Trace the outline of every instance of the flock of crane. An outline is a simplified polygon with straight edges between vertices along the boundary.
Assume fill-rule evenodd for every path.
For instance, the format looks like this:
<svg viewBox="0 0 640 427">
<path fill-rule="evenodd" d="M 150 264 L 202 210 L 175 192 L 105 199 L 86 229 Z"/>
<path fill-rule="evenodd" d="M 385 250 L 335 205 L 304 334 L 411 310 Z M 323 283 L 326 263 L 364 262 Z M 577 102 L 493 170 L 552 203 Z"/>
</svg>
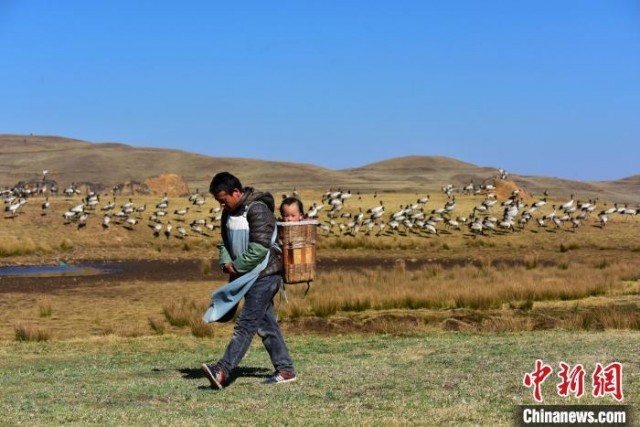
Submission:
<svg viewBox="0 0 640 427">
<path fill-rule="evenodd" d="M 308 216 L 317 219 L 321 211 L 326 210 L 327 219 L 319 224 L 320 228 L 328 235 L 339 234 L 355 236 L 359 233 L 378 236 L 392 234 L 408 235 L 409 233 L 427 235 L 438 235 L 443 232 L 449 233 L 453 230 L 461 230 L 465 228 L 474 235 L 501 234 L 523 230 L 533 221 L 538 228 L 547 228 L 553 231 L 566 229 L 574 231 L 597 210 L 597 201 L 579 202 L 572 195 L 571 199 L 559 205 L 552 205 L 552 210 L 544 215 L 540 213 L 542 207 L 547 205 L 547 196 L 530 204 L 525 203 L 520 196 L 520 190 L 513 190 L 509 197 L 500 203 L 494 191 L 496 186 L 488 185 L 476 188 L 472 183 L 460 190 L 451 185 L 441 188 L 447 198 L 443 205 L 428 210 L 429 196 L 417 198 L 415 202 L 404 204 L 389 214 L 385 214 L 385 206 L 381 200 L 379 205 L 358 213 L 342 212 L 346 200 L 351 197 L 351 193 L 338 191 L 325 193 L 321 204 L 313 203 Z M 597 224 L 603 229 L 611 217 L 616 214 L 631 216 L 640 215 L 640 208 L 631 208 L 616 204 L 612 207 L 597 212 Z M 457 208 L 456 193 L 467 194 L 484 195 L 484 200 L 472 208 L 468 215 L 456 215 Z"/>
<path fill-rule="evenodd" d="M 431 200 L 428 195 L 402 205 L 390 213 L 382 200 L 375 206 L 365 209 L 361 207 L 345 209 L 354 195 L 349 191 L 328 191 L 322 195 L 321 201 L 312 203 L 306 216 L 317 220 L 324 235 L 344 236 L 371 235 L 375 236 L 398 235 L 437 235 L 465 229 L 473 235 L 503 234 L 523 230 L 533 224 L 537 227 L 556 231 L 564 229 L 575 231 L 585 221 L 595 216 L 594 223 L 603 229 L 612 216 L 635 216 L 640 214 L 640 209 L 616 205 L 598 211 L 596 199 L 585 202 L 576 201 L 573 196 L 564 203 L 552 206 L 552 211 L 542 214 L 542 209 L 547 203 L 547 197 L 526 204 L 518 189 L 513 190 L 510 196 L 501 202 L 496 195 L 494 185 L 475 186 L 470 184 L 460 189 L 450 185 L 441 188 L 446 200 L 442 206 L 430 207 Z M 188 207 L 169 210 L 170 200 L 165 194 L 148 212 L 146 224 L 152 231 L 154 237 L 168 239 L 173 236 L 183 239 L 191 235 L 212 236 L 221 219 L 221 210 L 219 206 L 210 207 L 207 215 L 203 212 L 209 199 L 197 191 L 177 203 L 181 205 L 188 203 Z M 64 224 L 83 229 L 92 216 L 101 217 L 104 231 L 118 225 L 130 230 L 137 229 L 147 213 L 147 204 L 136 205 L 131 197 L 121 204 L 117 204 L 115 194 L 107 203 L 102 203 L 99 194 L 89 191 L 80 201 L 75 203 L 62 213 Z M 5 218 L 10 219 L 20 214 L 29 200 L 38 195 L 45 198 L 41 204 L 41 216 L 50 215 L 51 205 L 46 193 L 33 194 L 19 187 L 0 191 L 4 203 Z M 468 215 L 460 215 L 456 198 L 467 195 L 481 195 L 484 199 L 472 208 Z M 78 189 L 71 186 L 64 190 L 62 197 L 70 201 L 82 195 Z M 191 208 L 192 216 L 202 216 L 187 223 L 186 218 Z M 501 171 L 498 180 L 506 179 L 506 173 Z"/>
</svg>

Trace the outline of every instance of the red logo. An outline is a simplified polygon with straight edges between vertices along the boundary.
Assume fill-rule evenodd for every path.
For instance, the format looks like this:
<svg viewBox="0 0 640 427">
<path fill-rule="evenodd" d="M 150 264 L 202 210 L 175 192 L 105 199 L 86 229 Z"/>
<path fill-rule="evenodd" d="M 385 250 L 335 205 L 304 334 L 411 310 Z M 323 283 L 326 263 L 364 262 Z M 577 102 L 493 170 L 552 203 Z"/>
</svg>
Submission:
<svg viewBox="0 0 640 427">
<path fill-rule="evenodd" d="M 525 374 L 523 381 L 524 385 L 529 388 L 533 387 L 533 396 L 536 401 L 541 402 L 542 400 L 541 385 L 552 372 L 552 368 L 548 365 L 544 364 L 544 362 L 538 359 L 535 363 L 535 368 L 533 372 Z"/>
<path fill-rule="evenodd" d="M 618 362 L 614 362 L 604 367 L 601 363 L 597 363 L 591 376 L 592 382 L 592 396 L 598 398 L 609 395 L 619 401 L 623 401 L 623 387 L 622 364 Z M 559 362 L 560 369 L 557 375 L 560 380 L 556 387 L 557 395 L 563 397 L 568 397 L 572 395 L 576 398 L 582 397 L 585 392 L 585 383 L 586 371 L 582 364 L 577 364 L 572 367 L 568 363 Z M 552 374 L 553 368 L 549 365 L 538 359 L 535 363 L 534 370 L 525 374 L 523 380 L 524 386 L 533 389 L 533 398 L 538 402 L 543 402 L 542 391 L 542 385 L 547 378 Z"/>
<path fill-rule="evenodd" d="M 597 363 L 592 377 L 593 395 L 595 397 L 601 397 L 609 394 L 619 401 L 623 400 L 622 383 L 622 366 L 619 362 L 614 362 L 603 368 L 601 364 Z"/>
<path fill-rule="evenodd" d="M 584 385 L 585 371 L 582 365 L 578 364 L 571 370 L 569 365 L 563 362 L 560 362 L 560 366 L 561 370 L 558 374 L 561 380 L 557 387 L 557 392 L 559 396 L 567 397 L 573 393 L 577 399 L 584 395 Z"/>
</svg>

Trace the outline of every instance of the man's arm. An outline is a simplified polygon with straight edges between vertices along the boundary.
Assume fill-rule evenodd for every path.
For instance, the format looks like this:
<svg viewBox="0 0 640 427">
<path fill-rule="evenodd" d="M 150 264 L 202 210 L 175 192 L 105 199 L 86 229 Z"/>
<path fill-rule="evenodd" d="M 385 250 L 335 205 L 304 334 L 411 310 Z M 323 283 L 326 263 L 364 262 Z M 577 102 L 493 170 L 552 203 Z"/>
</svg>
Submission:
<svg viewBox="0 0 640 427">
<path fill-rule="evenodd" d="M 224 240 L 217 245 L 217 247 L 219 251 L 219 263 L 220 267 L 224 272 L 224 267 L 229 263 L 233 261 L 225 245 L 224 244 Z"/>
</svg>

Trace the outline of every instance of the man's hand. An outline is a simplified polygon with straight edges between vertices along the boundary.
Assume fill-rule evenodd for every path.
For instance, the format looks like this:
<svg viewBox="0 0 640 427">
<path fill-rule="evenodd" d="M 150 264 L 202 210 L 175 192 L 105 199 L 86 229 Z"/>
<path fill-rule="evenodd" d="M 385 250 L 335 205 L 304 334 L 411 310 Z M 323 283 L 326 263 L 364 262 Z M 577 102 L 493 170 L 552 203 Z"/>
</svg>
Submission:
<svg viewBox="0 0 640 427">
<path fill-rule="evenodd" d="M 231 262 L 226 264 L 225 265 L 223 271 L 229 274 L 234 278 L 238 276 L 238 273 L 235 269 L 232 263 Z"/>
</svg>

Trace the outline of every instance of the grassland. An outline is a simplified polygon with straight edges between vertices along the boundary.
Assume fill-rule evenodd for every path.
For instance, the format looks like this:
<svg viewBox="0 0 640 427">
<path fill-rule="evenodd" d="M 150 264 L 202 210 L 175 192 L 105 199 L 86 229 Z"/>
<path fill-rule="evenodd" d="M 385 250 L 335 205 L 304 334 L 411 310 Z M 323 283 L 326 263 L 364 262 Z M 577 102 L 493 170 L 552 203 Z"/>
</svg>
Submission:
<svg viewBox="0 0 640 427">
<path fill-rule="evenodd" d="M 3 291 L 0 277 L 0 366 L 2 372 L 0 420 L 4 424 L 166 424 L 175 425 L 224 424 L 459 424 L 510 425 L 513 404 L 532 402 L 530 391 L 522 386 L 522 377 L 538 357 L 556 366 L 559 361 L 586 365 L 621 361 L 625 368 L 625 403 L 637 405 L 640 388 L 637 358 L 640 316 L 640 218 L 618 216 L 601 229 L 594 217 L 583 222 L 579 228 L 544 229 L 530 223 L 525 230 L 474 235 L 466 229 L 442 229 L 438 236 L 401 229 L 393 233 L 343 234 L 320 232 L 318 239 L 319 274 L 307 297 L 302 286 L 288 286 L 289 303 L 280 305 L 282 324 L 301 375 L 300 381 L 287 387 L 266 388 L 258 383 L 268 372 L 269 363 L 258 342 L 249 353 L 234 384 L 222 393 L 211 392 L 198 370 L 199 363 L 219 357 L 230 334 L 232 324 L 203 325 L 199 320 L 211 290 L 222 283 L 220 279 L 107 281 L 85 285 L 80 277 L 73 285 L 39 292 Z M 211 271 L 219 230 L 198 234 L 187 227 L 194 219 L 209 218 L 210 200 L 200 209 L 192 208 L 182 221 L 170 215 L 173 225 L 182 224 L 190 231 L 184 239 L 154 237 L 147 218 L 158 197 L 133 197 L 135 205 L 149 207 L 132 230 L 113 224 L 103 231 L 100 213 L 92 214 L 84 227 L 64 223 L 60 213 L 79 203 L 80 199 L 53 198 L 47 215 L 40 215 L 40 199 L 30 199 L 18 216 L 0 220 L 0 262 L 5 265 L 138 259 L 164 260 L 195 259 L 203 273 Z M 387 214 L 425 194 L 354 194 L 343 210 L 353 215 L 384 202 Z M 466 215 L 483 199 L 478 196 L 458 196 L 457 215 Z M 579 401 L 558 398 L 549 387 L 547 403 L 605 403 L 587 396 Z M 320 192 L 301 191 L 306 206 L 321 202 Z M 440 208 L 446 198 L 433 194 L 428 209 Z M 173 199 L 169 211 L 190 206 L 186 199 Z M 565 199 L 549 199 L 549 206 Z"/>
<path fill-rule="evenodd" d="M 259 383 L 270 373 L 267 355 L 256 343 L 244 359 L 239 374 L 230 387 L 221 392 L 212 391 L 201 374 L 198 362 L 211 359 L 223 351 L 227 336 L 204 339 L 176 335 L 139 338 L 103 338 L 44 343 L 8 343 L 0 347 L 0 364 L 3 374 L 0 380 L 0 418 L 4 425 L 96 424 L 105 425 L 274 425 L 345 425 L 364 424 L 387 425 L 511 425 L 514 405 L 533 402 L 531 391 L 521 385 L 524 374 L 532 370 L 534 361 L 539 357 L 557 370 L 560 361 L 571 364 L 582 363 L 589 372 L 596 363 L 615 361 L 623 362 L 625 403 L 637 407 L 640 390 L 637 335 L 628 331 L 590 333 L 546 332 L 487 334 L 441 333 L 399 335 L 366 335 L 328 336 L 312 334 L 288 336 L 288 344 L 296 360 L 299 378 L 295 383 L 279 386 L 265 386 Z M 541 387 L 546 404 L 576 404 L 577 398 L 559 398 L 555 392 L 556 379 L 550 379 Z M 612 397 L 593 398 L 587 381 L 587 395 L 579 400 L 580 404 L 616 404 Z"/>
<path fill-rule="evenodd" d="M 428 235 L 402 230 L 380 234 L 374 229 L 368 236 L 362 231 L 354 236 L 339 233 L 337 225 L 330 234 L 319 230 L 318 244 L 319 264 L 322 269 L 309 296 L 304 299 L 302 286 L 289 286 L 290 303 L 281 305 L 281 315 L 297 329 L 322 327 L 332 330 L 377 330 L 375 317 L 386 318 L 384 325 L 399 321 L 399 328 L 481 330 L 527 330 L 559 327 L 573 329 L 640 329 L 638 310 L 640 290 L 640 219 L 620 216 L 601 229 L 595 219 L 586 219 L 580 228 L 549 229 L 530 224 L 522 231 L 474 235 L 465 230 L 441 229 L 441 235 Z M 190 206 L 186 198 L 173 200 L 167 221 L 173 221 L 174 233 L 171 238 L 155 237 L 147 219 L 157 200 L 151 197 L 139 197 L 134 200 L 137 206 L 149 206 L 148 210 L 138 215 L 140 222 L 130 229 L 114 224 L 103 231 L 99 213 L 92 214 L 84 227 L 64 223 L 61 213 L 80 202 L 80 198 L 71 199 L 55 198 L 46 215 L 41 215 L 38 199 L 30 199 L 22 214 L 0 221 L 0 253 L 5 264 L 56 263 L 61 261 L 143 259 L 199 259 L 202 271 L 210 271 L 216 256 L 214 246 L 219 240 L 219 229 L 197 234 L 187 225 L 198 218 L 210 222 L 211 201 L 201 208 L 192 208 L 184 218 L 171 217 L 171 212 Z M 18 328 L 31 328 L 53 338 L 66 338 L 115 332 L 127 335 L 142 335 L 155 332 L 148 326 L 166 317 L 167 308 L 181 301 L 196 307 L 206 306 L 209 291 L 220 284 L 209 281 L 184 282 L 178 279 L 149 284 L 143 281 L 113 282 L 99 288 L 81 287 L 39 295 L 0 292 L 0 339 L 10 339 Z M 344 211 L 354 214 L 383 203 L 389 212 L 414 201 L 419 194 L 352 195 Z M 459 196 L 457 209 L 464 215 L 482 200 L 479 196 Z M 321 194 L 310 191 L 301 194 L 308 206 L 320 202 Z M 331 268 L 333 260 L 354 260 L 348 268 Z M 181 224 L 189 231 L 187 237 L 176 239 L 175 228 Z M 444 197 L 435 196 L 428 203 L 435 209 L 444 203 Z"/>
</svg>

